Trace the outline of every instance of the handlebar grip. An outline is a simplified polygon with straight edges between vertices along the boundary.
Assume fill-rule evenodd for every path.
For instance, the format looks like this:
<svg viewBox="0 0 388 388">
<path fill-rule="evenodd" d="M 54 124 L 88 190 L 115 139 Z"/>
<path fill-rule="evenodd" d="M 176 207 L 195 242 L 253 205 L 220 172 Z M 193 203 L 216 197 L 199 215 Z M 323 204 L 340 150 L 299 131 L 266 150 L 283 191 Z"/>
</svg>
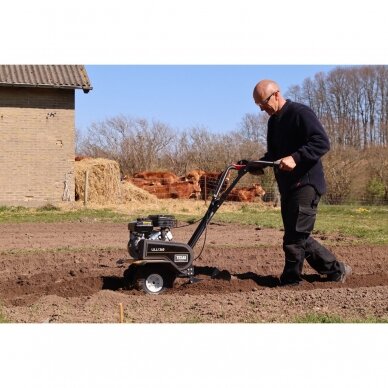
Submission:
<svg viewBox="0 0 388 388">
<path fill-rule="evenodd" d="M 280 161 L 272 161 L 258 160 L 256 161 L 248 161 L 247 167 L 251 167 L 261 168 L 266 167 L 275 167 L 280 165 Z"/>
</svg>

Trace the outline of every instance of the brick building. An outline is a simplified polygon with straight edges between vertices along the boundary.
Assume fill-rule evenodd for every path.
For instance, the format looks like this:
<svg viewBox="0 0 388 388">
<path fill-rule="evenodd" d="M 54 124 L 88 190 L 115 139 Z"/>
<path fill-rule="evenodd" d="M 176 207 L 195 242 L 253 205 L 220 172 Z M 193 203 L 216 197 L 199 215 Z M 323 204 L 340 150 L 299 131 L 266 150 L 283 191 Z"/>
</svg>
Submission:
<svg viewBox="0 0 388 388">
<path fill-rule="evenodd" d="M 63 201 L 74 201 L 75 111 L 75 89 L 81 89 L 86 93 L 92 88 L 84 66 L 76 65 L 0 65 L 0 205 L 40 206 L 48 203 L 53 204 Z"/>
</svg>

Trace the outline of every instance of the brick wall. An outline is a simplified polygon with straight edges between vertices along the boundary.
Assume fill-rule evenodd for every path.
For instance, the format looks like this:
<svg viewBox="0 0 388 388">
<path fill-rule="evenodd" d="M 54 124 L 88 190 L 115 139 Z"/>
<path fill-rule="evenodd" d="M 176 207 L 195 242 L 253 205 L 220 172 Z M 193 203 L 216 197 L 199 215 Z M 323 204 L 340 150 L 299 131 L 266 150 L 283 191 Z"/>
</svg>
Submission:
<svg viewBox="0 0 388 388">
<path fill-rule="evenodd" d="M 0 205 L 40 206 L 48 203 L 55 204 L 62 201 L 66 179 L 71 201 L 74 201 L 74 89 L 65 89 L 0 87 Z"/>
</svg>

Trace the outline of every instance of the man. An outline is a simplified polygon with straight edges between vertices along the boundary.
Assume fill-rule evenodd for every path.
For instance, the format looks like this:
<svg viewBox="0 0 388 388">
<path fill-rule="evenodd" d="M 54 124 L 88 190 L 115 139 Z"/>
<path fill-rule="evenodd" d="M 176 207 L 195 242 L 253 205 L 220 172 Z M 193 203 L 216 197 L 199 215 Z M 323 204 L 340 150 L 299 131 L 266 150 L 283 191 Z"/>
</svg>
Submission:
<svg viewBox="0 0 388 388">
<path fill-rule="evenodd" d="M 279 168 L 275 169 L 275 174 L 281 197 L 281 213 L 284 227 L 283 248 L 285 255 L 285 264 L 280 279 L 281 285 L 297 285 L 302 281 L 301 274 L 305 258 L 310 266 L 320 274 L 326 276 L 328 281 L 344 282 L 352 271 L 349 265 L 339 262 L 333 254 L 319 243 L 310 235 L 314 226 L 317 212 L 317 208 L 321 195 L 325 192 L 326 187 L 321 158 L 330 148 L 329 141 L 324 129 L 313 111 L 307 106 L 284 98 L 277 83 L 270 80 L 262 80 L 254 88 L 253 97 L 256 104 L 269 115 L 267 138 L 267 151 L 262 160 L 275 161 L 280 161 Z"/>
</svg>

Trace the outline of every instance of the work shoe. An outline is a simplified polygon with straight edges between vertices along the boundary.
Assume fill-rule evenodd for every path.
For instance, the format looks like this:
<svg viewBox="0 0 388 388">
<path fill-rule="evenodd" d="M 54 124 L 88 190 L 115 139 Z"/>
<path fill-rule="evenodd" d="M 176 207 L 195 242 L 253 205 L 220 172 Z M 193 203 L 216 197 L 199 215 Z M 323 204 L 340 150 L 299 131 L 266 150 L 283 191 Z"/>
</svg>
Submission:
<svg viewBox="0 0 388 388">
<path fill-rule="evenodd" d="M 347 278 L 352 274 L 352 268 L 347 264 L 343 263 L 344 268 L 343 272 L 335 277 L 332 277 L 328 276 L 328 280 L 331 281 L 343 283 L 345 283 Z"/>
</svg>

